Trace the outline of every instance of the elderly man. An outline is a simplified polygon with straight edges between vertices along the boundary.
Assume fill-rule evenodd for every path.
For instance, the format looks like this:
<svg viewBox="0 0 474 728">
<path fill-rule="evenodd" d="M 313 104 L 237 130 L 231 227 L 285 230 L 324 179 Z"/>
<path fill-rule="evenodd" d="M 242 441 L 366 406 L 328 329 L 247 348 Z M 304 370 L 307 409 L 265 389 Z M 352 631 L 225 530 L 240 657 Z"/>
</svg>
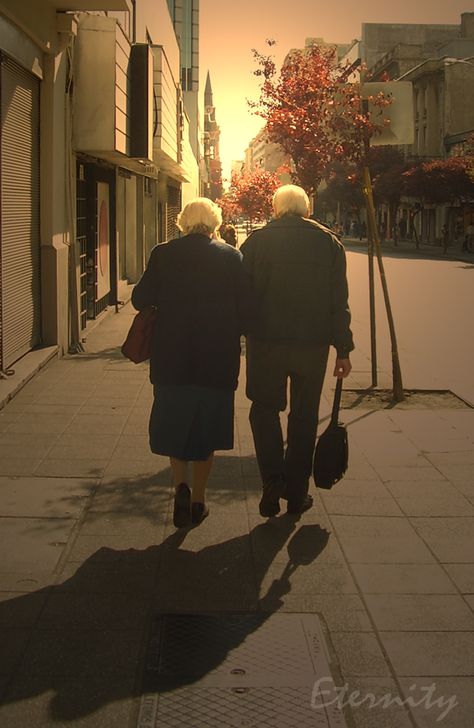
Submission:
<svg viewBox="0 0 474 728">
<path fill-rule="evenodd" d="M 312 499 L 308 492 L 317 427 L 319 403 L 331 344 L 337 349 L 334 377 L 346 377 L 351 369 L 349 354 L 354 347 L 350 327 L 345 252 L 337 237 L 321 224 L 309 219 L 309 200 L 303 189 L 294 185 L 284 185 L 277 190 L 273 199 L 275 218 L 265 226 L 252 232 L 241 247 L 244 266 L 251 279 L 256 300 L 257 315 L 247 340 L 247 395 L 251 401 L 250 420 L 263 487 L 260 509 L 262 517 L 276 516 L 280 510 L 279 498 L 287 498 L 287 512 L 298 515 L 312 506 Z M 279 413 L 286 409 L 288 378 L 290 401 L 287 432 L 287 445 L 285 451 Z"/>
</svg>

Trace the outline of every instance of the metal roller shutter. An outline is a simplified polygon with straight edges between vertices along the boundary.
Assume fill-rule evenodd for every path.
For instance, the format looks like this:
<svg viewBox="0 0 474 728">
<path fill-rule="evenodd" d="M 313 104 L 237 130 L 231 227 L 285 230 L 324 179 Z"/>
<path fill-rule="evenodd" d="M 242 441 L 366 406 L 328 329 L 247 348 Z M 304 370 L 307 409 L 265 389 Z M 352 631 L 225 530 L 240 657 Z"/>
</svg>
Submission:
<svg viewBox="0 0 474 728">
<path fill-rule="evenodd" d="M 179 236 L 180 232 L 176 224 L 176 221 L 181 208 L 181 190 L 172 186 L 168 186 L 167 191 L 166 218 L 166 241 Z"/>
<path fill-rule="evenodd" d="M 7 57 L 0 55 L 1 66 L 0 81 L 0 113 L 1 123 L 0 146 L 0 184 L 1 188 L 0 211 L 0 369 L 5 369 L 40 342 L 41 331 L 40 298 L 39 157 L 39 81 L 24 69 Z"/>
</svg>

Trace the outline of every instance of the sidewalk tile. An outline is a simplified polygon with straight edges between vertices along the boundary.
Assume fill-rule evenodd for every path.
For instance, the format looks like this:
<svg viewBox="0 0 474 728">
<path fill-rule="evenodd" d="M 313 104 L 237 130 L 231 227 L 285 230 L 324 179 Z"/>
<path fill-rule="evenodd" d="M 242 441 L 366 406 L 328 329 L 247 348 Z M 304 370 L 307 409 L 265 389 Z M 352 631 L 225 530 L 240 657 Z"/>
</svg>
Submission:
<svg viewBox="0 0 474 728">
<path fill-rule="evenodd" d="M 474 517 L 448 517 L 446 518 L 412 518 L 411 523 L 416 532 L 420 535 L 440 562 L 469 563 L 474 562 Z"/>
<path fill-rule="evenodd" d="M 119 594 L 152 595 L 155 589 L 155 581 L 160 561 L 159 554 L 155 559 L 148 562 L 141 559 L 139 569 L 131 558 L 129 561 L 106 561 L 80 564 L 69 562 L 61 572 L 60 577 L 61 581 L 56 584 L 54 592 L 72 592 L 86 594 Z"/>
<path fill-rule="evenodd" d="M 32 628 L 36 623 L 50 592 L 49 588 L 30 593 L 12 592 L 0 592 L 0 630 Z"/>
<path fill-rule="evenodd" d="M 161 466 L 153 455 L 148 454 L 145 459 L 140 459 L 136 457 L 132 460 L 125 457 L 121 457 L 121 453 L 116 450 L 114 454 L 105 466 L 103 475 L 108 478 L 112 476 L 130 478 L 136 477 L 138 479 L 146 476 L 150 477 L 156 474 Z M 171 473 L 168 478 L 171 484 Z"/>
<path fill-rule="evenodd" d="M 18 663 L 23 654 L 32 634 L 31 629 L 18 629 L 14 624 L 0 627 L 0 650 L 2 657 L 0 664 L 0 696 L 3 691 L 2 686 L 2 678 L 10 675 L 16 670 Z M 0 708 L 0 721 L 1 719 L 1 706 Z"/>
<path fill-rule="evenodd" d="M 104 629 L 99 631 L 47 629 L 37 630 L 32 636 L 17 670 L 17 675 L 30 676 L 36 675 L 47 676 L 78 676 L 95 672 L 103 675 L 105 681 L 113 674 L 136 674 L 143 635 L 142 630 L 137 629 L 137 623 L 131 622 L 128 629 L 116 630 Z"/>
<path fill-rule="evenodd" d="M 155 509 L 153 521 L 139 513 L 135 515 L 131 513 L 104 513 L 89 511 L 86 515 L 81 524 L 81 535 L 107 536 L 109 535 L 134 536 L 139 534 L 141 538 L 146 538 L 152 540 L 161 537 L 167 516 L 167 509 L 161 510 Z"/>
<path fill-rule="evenodd" d="M 353 563 L 351 567 L 357 583 L 364 594 L 446 594 L 456 593 L 456 589 L 443 569 L 437 564 L 375 564 Z"/>
<path fill-rule="evenodd" d="M 471 448 L 461 451 L 452 451 L 450 447 L 448 452 L 426 452 L 425 455 L 435 466 L 469 465 L 474 465 L 474 450 Z"/>
<path fill-rule="evenodd" d="M 450 481 L 454 483 L 461 482 L 474 482 L 474 463 L 466 462 L 455 464 L 448 464 L 438 463 L 437 466 L 438 470 Z"/>
<path fill-rule="evenodd" d="M 79 412 L 73 419 L 65 431 L 66 433 L 91 434 L 101 434 L 105 435 L 120 434 L 124 427 L 126 420 L 125 416 L 115 415 L 99 415 L 87 414 L 83 415 Z"/>
<path fill-rule="evenodd" d="M 53 570 L 56 566 L 69 538 L 75 522 L 73 519 L 59 518 L 52 519 L 44 518 L 0 518 L 0 553 L 2 553 L 2 570 L 6 572 L 31 572 L 37 570 Z"/>
<path fill-rule="evenodd" d="M 339 496 L 355 498 L 369 498 L 373 499 L 378 498 L 392 499 L 392 495 L 381 480 L 364 480 L 366 479 L 355 480 L 344 477 L 340 482 L 334 485 L 330 492 L 320 489 L 320 492 L 324 500 L 325 494 Z"/>
<path fill-rule="evenodd" d="M 380 465 L 375 468 L 379 477 L 385 482 L 392 481 L 434 481 L 438 480 L 445 481 L 446 477 L 436 468 L 429 465 L 426 460 L 427 465 L 418 467 L 411 467 L 403 465 L 398 466 L 392 465 Z"/>
<path fill-rule="evenodd" d="M 372 498 L 366 496 L 357 498 L 329 493 L 321 492 L 325 508 L 330 515 L 356 515 L 391 516 L 399 516 L 404 515 L 393 498 L 376 497 Z"/>
<path fill-rule="evenodd" d="M 474 713 L 474 677 L 433 677 L 401 678 L 400 683 L 404 696 L 413 700 L 415 704 L 411 710 L 417 724 L 418 728 L 432 728 L 439 725 L 443 728 L 466 728 L 472 724 L 472 717 Z"/>
<path fill-rule="evenodd" d="M 375 633 L 363 632 L 331 632 L 330 638 L 336 653 L 343 678 L 358 676 L 373 677 L 382 677 L 390 675 L 389 667 L 384 657 Z"/>
<path fill-rule="evenodd" d="M 469 604 L 472 611 L 474 612 L 474 594 L 465 594 L 464 597 L 467 603 L 468 604 Z"/>
<path fill-rule="evenodd" d="M 46 477 L 77 478 L 100 478 L 103 474 L 108 463 L 108 459 L 95 459 L 67 458 L 55 459 L 47 457 L 36 467 L 35 475 Z"/>
<path fill-rule="evenodd" d="M 474 615 L 460 595 L 451 594 L 447 595 L 419 594 L 412 595 L 391 593 L 386 595 L 382 594 L 366 594 L 365 599 L 378 631 L 395 631 L 399 630 L 408 631 L 440 631 L 445 630 L 453 632 L 459 631 L 474 630 Z"/>
<path fill-rule="evenodd" d="M 359 562 L 384 563 L 431 563 L 435 559 L 410 524 L 404 518 L 353 516 L 333 516 L 332 520 L 346 558 L 351 563 Z"/>
<path fill-rule="evenodd" d="M 182 548 L 193 553 L 207 548 L 224 551 L 234 540 L 238 539 L 244 544 L 250 543 L 248 532 L 249 530 L 247 514 L 244 509 L 238 515 L 232 511 L 232 515 L 228 513 L 218 517 L 212 509 L 212 502 L 209 500 L 209 515 L 198 527 L 183 529 Z M 165 536 L 169 536 L 177 530 L 170 520 L 165 528 Z"/>
<path fill-rule="evenodd" d="M 141 624 L 146 620 L 150 605 L 150 599 L 143 595 L 119 594 L 90 594 L 56 591 L 50 595 L 45 607 L 40 616 L 38 624 L 39 629 L 72 630 L 126 630 Z"/>
<path fill-rule="evenodd" d="M 419 480 L 402 480 L 400 481 L 386 481 L 385 486 L 393 497 L 398 500 L 403 499 L 420 498 L 428 500 L 444 497 L 457 496 L 458 492 L 455 487 L 446 480 L 423 481 Z"/>
<path fill-rule="evenodd" d="M 402 632 L 381 632 L 380 637 L 395 671 L 398 676 L 465 676 L 474 674 L 474 632 L 452 632 L 448 631 L 436 632 Z"/>
<path fill-rule="evenodd" d="M 155 555 L 152 550 L 161 542 L 162 535 L 158 526 L 155 534 L 145 535 L 138 533 L 127 535 L 120 534 L 102 535 L 79 535 L 76 540 L 68 556 L 68 563 L 78 562 L 82 563 L 94 556 L 95 561 L 116 562 L 132 560 L 138 557 L 145 562 L 154 561 Z"/>
<path fill-rule="evenodd" d="M 443 566 L 462 594 L 474 594 L 474 563 L 459 564 L 455 563 L 447 563 Z"/>
<path fill-rule="evenodd" d="M 90 493 L 94 485 L 94 481 L 68 478 L 44 478 L 36 477 L 32 478 L 18 477 L 12 478 L 0 477 L 0 490 L 1 494 L 0 509 L 0 516 L 35 517 L 48 517 L 52 518 L 65 517 L 78 517 L 84 508 L 85 500 Z"/>
<path fill-rule="evenodd" d="M 373 632 L 373 627 L 363 603 L 359 596 L 350 594 L 344 595 L 323 594 L 317 595 L 294 595 L 290 593 L 281 597 L 280 611 L 287 612 L 307 612 L 321 614 L 331 632 Z"/>
<path fill-rule="evenodd" d="M 397 501 L 399 506 L 406 515 L 412 517 L 474 516 L 474 506 L 465 497 L 456 492 L 441 498 L 398 498 Z"/>
<path fill-rule="evenodd" d="M 353 705 L 352 712 L 356 728 L 413 728 L 413 724 L 407 709 L 402 704 L 403 699 L 395 682 L 388 677 L 348 677 L 343 685 L 348 687 L 340 695 L 342 701 L 350 701 L 352 696 Z"/>
<path fill-rule="evenodd" d="M 321 563 L 317 562 L 309 565 L 298 566 L 288 578 L 288 582 L 291 588 L 289 592 L 294 595 L 303 593 L 312 594 L 357 594 L 358 590 L 348 569 L 343 563 L 332 562 Z M 278 563 L 272 563 L 268 568 L 256 562 L 257 581 L 260 585 L 260 598 L 268 591 L 273 581 L 285 578 L 284 573 L 285 565 Z"/>
<path fill-rule="evenodd" d="M 4 703 L 0 710 L 0 723 L 3 728 L 17 728 L 31 725 L 33 715 L 35 728 L 45 728 L 51 726 L 52 720 L 56 728 L 68 728 L 73 724 L 79 728 L 115 728 L 129 725 L 132 716 L 136 717 L 138 708 L 135 702 L 135 676 L 117 676 L 104 681 L 100 672 L 71 677 L 34 676 L 28 677 L 17 677 L 8 688 L 3 698 Z"/>
<path fill-rule="evenodd" d="M 139 514 L 148 518 L 154 518 L 155 512 L 168 509 L 171 499 L 171 487 L 168 483 L 168 476 L 161 478 L 154 474 L 150 476 L 142 476 L 127 479 L 119 476 L 112 478 L 106 478 L 102 479 L 90 502 L 90 510 L 96 512 L 121 512 L 125 514 Z"/>
</svg>

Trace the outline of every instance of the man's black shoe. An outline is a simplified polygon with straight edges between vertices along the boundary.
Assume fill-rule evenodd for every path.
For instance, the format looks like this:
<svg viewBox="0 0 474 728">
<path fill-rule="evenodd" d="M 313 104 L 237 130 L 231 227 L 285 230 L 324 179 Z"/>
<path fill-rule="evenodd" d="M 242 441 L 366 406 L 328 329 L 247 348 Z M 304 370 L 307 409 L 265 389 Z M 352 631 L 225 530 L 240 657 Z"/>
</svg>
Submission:
<svg viewBox="0 0 474 728">
<path fill-rule="evenodd" d="M 304 499 L 296 504 L 292 502 L 288 502 L 287 513 L 290 514 L 300 514 L 310 509 L 313 505 L 313 499 L 311 495 L 306 495 Z"/>
<path fill-rule="evenodd" d="M 280 512 L 280 506 L 279 501 L 286 489 L 286 484 L 282 479 L 271 483 L 264 484 L 263 489 L 263 494 L 259 504 L 259 509 L 261 516 L 267 518 L 275 516 Z"/>
</svg>

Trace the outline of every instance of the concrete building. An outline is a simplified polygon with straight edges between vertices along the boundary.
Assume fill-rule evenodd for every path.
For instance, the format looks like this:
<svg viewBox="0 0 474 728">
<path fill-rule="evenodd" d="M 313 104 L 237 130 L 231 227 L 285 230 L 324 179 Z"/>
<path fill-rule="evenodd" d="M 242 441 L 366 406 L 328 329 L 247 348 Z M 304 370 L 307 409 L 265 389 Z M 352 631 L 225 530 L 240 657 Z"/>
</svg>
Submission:
<svg viewBox="0 0 474 728">
<path fill-rule="evenodd" d="M 59 353 L 78 349 L 89 320 L 98 316 L 107 306 L 117 306 L 124 289 L 122 283 L 135 281 L 141 273 L 153 244 L 173 234 L 182 196 L 199 194 L 198 166 L 191 148 L 190 121 L 183 107 L 179 47 L 165 0 L 27 0 L 0 0 L 1 104 L 0 180 L 2 199 L 0 238 L 0 371 L 11 370 L 20 358 L 39 345 L 56 347 Z"/>
<path fill-rule="evenodd" d="M 244 172 L 246 174 L 259 170 L 278 173 L 283 185 L 290 182 L 290 176 L 287 171 L 291 164 L 290 157 L 282 149 L 279 145 L 269 141 L 266 133 L 263 128 L 251 141 L 245 153 Z"/>
<path fill-rule="evenodd" d="M 443 159 L 458 153 L 460 148 L 474 132 L 474 57 L 466 59 L 459 59 L 452 57 L 426 60 L 405 74 L 401 78 L 412 82 L 413 87 L 415 118 L 415 143 L 407 152 L 407 156 L 420 159 Z M 472 206 L 461 207 L 459 202 L 455 208 L 444 205 L 433 205 L 425 204 L 417 218 L 417 230 L 421 238 L 428 242 L 436 242 L 442 238 L 441 227 L 447 224 L 451 237 L 455 237 L 455 228 L 467 229 L 473 211 Z M 415 202 L 405 199 L 401 207 L 400 215 L 406 218 Z"/>
<path fill-rule="evenodd" d="M 392 80 L 410 81 L 413 85 L 415 144 L 400 148 L 407 159 L 430 159 L 443 158 L 459 152 L 474 129 L 474 12 L 462 14 L 458 25 L 393 24 L 363 23 L 361 39 L 355 42 L 343 58 L 343 62 L 352 63 L 359 57 L 365 62 L 371 82 L 387 77 Z M 452 232 L 455 226 L 453 220 L 460 215 L 463 219 L 470 212 L 454 211 L 442 205 L 426 205 L 419 215 L 416 201 L 403 197 L 397 220 L 403 220 L 403 228 L 409 228 L 408 221 L 415 211 L 415 224 L 418 234 L 423 241 L 434 242 L 441 240 L 441 227 L 446 223 Z M 387 206 L 381 206 L 379 212 L 381 220 L 389 231 L 393 223 Z M 348 80 L 355 82 L 360 79 L 357 71 Z"/>
</svg>

